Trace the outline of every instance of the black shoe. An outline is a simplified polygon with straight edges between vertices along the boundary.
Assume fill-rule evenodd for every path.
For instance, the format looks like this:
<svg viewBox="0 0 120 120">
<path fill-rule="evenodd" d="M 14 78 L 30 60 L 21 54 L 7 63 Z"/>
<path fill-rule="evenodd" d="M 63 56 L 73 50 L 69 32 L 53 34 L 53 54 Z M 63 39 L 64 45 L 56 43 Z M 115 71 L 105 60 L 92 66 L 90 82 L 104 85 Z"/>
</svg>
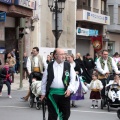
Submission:
<svg viewBox="0 0 120 120">
<path fill-rule="evenodd" d="M 71 106 L 75 108 L 76 107 L 78 107 L 74 104 L 71 104 Z"/>
</svg>

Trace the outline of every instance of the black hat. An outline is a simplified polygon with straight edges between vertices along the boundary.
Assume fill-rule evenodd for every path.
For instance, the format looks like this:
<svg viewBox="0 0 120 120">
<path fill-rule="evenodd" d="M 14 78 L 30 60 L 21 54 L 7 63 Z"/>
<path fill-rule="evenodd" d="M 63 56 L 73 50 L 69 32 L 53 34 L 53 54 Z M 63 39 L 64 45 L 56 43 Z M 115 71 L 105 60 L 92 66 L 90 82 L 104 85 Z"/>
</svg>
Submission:
<svg viewBox="0 0 120 120">
<path fill-rule="evenodd" d="M 89 52 L 88 54 L 87 52 L 86 56 L 90 56 Z"/>
</svg>

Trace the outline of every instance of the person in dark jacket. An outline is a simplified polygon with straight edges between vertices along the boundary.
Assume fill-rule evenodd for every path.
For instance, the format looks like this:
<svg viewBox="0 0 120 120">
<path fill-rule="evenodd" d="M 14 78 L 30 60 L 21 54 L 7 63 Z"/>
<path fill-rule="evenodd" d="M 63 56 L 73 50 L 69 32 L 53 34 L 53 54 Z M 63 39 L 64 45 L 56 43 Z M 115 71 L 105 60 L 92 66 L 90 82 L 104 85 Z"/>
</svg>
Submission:
<svg viewBox="0 0 120 120">
<path fill-rule="evenodd" d="M 86 60 L 85 58 L 84 63 L 85 67 L 90 75 L 91 76 L 92 76 L 95 65 L 94 61 L 91 57 L 89 53 L 86 54 Z"/>
<path fill-rule="evenodd" d="M 78 75 L 83 77 L 84 81 L 90 83 L 91 79 L 92 79 L 90 75 L 87 71 L 84 64 L 82 57 L 80 53 L 77 53 L 76 56 L 75 62 L 76 64 L 75 71 L 78 71 L 77 75 L 78 73 Z"/>
<path fill-rule="evenodd" d="M 2 96 L 2 92 L 3 84 L 7 84 L 6 85 L 8 89 L 8 97 L 11 98 L 12 98 L 11 93 L 11 83 L 12 81 L 10 77 L 12 73 L 11 69 L 10 69 L 8 64 L 7 61 L 2 69 L 1 67 L 0 74 L 0 96 Z"/>
<path fill-rule="evenodd" d="M 23 62 L 23 79 L 27 78 L 25 79 L 29 78 L 28 69 L 27 71 L 27 67 L 26 64 L 27 66 L 27 61 L 28 57 L 24 51 Z"/>
</svg>

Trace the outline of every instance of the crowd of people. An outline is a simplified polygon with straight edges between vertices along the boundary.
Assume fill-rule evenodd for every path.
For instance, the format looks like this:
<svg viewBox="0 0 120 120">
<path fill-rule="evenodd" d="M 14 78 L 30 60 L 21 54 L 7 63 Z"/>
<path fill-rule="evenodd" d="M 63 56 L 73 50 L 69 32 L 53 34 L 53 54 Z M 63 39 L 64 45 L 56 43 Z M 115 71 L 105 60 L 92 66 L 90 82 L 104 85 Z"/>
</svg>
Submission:
<svg viewBox="0 0 120 120">
<path fill-rule="evenodd" d="M 68 54 L 62 49 L 58 48 L 56 49 L 48 55 L 47 56 L 46 61 L 45 58 L 41 55 L 39 55 L 39 48 L 37 47 L 32 48 L 31 56 L 28 57 L 25 52 L 23 58 L 23 63 L 24 79 L 29 77 L 29 82 L 30 86 L 29 86 L 27 95 L 21 98 L 27 101 L 29 97 L 34 99 L 36 95 L 35 90 L 31 90 L 31 86 L 36 86 L 37 84 L 41 87 L 37 93 L 37 97 L 39 92 L 40 96 L 41 101 L 47 98 L 48 112 L 48 120 L 57 120 L 57 116 L 61 120 L 68 120 L 68 119 L 70 115 L 70 107 L 77 107 L 75 101 L 84 99 L 84 95 L 86 94 L 88 90 L 91 90 L 90 95 L 90 99 L 92 100 L 91 107 L 92 108 L 98 108 L 98 100 L 100 99 L 104 99 L 105 97 L 105 88 L 112 84 L 110 84 L 106 85 L 106 78 L 110 75 L 108 74 L 115 72 L 113 73 L 117 75 L 117 77 L 115 75 L 114 81 L 118 80 L 115 82 L 111 83 L 116 83 L 119 87 L 120 83 L 120 76 L 119 78 L 120 70 L 120 57 L 118 53 L 116 52 L 113 57 L 109 57 L 109 52 L 106 50 L 101 51 L 98 55 L 97 53 L 95 59 L 92 58 L 89 53 L 82 57 L 81 53 L 77 53 L 75 57 L 73 54 Z M 2 94 L 2 90 L 3 84 L 6 84 L 8 88 L 8 94 L 9 98 L 12 98 L 11 94 L 11 83 L 14 82 L 14 73 L 19 71 L 19 51 L 17 51 L 17 55 L 15 54 L 15 50 L 13 50 L 13 51 L 7 54 L 6 57 L 6 62 L 4 66 L 1 70 L 0 75 L 2 80 L 0 82 L 0 97 Z M 113 100 L 114 102 L 115 96 L 114 98 L 112 97 L 116 94 L 110 89 L 109 93 L 109 98 Z M 120 100 L 119 92 L 120 93 L 118 89 L 117 95 Z M 43 81 L 40 83 L 35 81 Z"/>
<path fill-rule="evenodd" d="M 7 84 L 6 85 L 8 89 L 8 97 L 11 98 L 12 98 L 11 93 L 11 83 L 14 83 L 14 74 L 18 74 L 19 72 L 20 66 L 19 51 L 14 49 L 12 51 L 8 52 L 6 52 L 5 56 L 4 63 L 0 62 L 0 65 L 4 67 L 1 67 L 0 70 L 0 96 L 2 96 L 2 92 L 3 84 Z M 23 80 L 26 76 L 26 80 L 28 77 L 28 71 L 26 66 L 27 60 L 28 57 L 27 57 L 26 53 L 24 53 L 23 58 Z"/>
</svg>

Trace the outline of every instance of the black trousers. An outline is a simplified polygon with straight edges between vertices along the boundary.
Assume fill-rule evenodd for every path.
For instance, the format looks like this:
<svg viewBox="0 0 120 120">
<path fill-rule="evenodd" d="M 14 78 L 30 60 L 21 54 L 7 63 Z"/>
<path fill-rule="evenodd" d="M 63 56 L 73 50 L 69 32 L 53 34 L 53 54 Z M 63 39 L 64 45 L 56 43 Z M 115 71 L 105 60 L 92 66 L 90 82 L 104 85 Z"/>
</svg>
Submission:
<svg viewBox="0 0 120 120">
<path fill-rule="evenodd" d="M 101 97 L 104 98 L 105 98 L 105 87 L 107 83 L 107 80 L 105 79 L 101 79 L 101 81 L 103 85 L 103 89 L 101 91 Z"/>
<path fill-rule="evenodd" d="M 53 95 L 53 97 L 58 107 L 60 112 L 62 112 L 62 114 L 63 120 L 68 120 L 68 119 L 70 116 L 70 97 L 66 97 L 63 95 Z M 57 120 L 58 115 L 57 114 L 50 100 L 48 99 L 50 98 L 47 98 L 48 112 L 48 120 Z"/>
<path fill-rule="evenodd" d="M 91 70 L 87 70 L 90 76 L 92 77 L 93 71 L 93 69 L 89 69 Z"/>
</svg>

